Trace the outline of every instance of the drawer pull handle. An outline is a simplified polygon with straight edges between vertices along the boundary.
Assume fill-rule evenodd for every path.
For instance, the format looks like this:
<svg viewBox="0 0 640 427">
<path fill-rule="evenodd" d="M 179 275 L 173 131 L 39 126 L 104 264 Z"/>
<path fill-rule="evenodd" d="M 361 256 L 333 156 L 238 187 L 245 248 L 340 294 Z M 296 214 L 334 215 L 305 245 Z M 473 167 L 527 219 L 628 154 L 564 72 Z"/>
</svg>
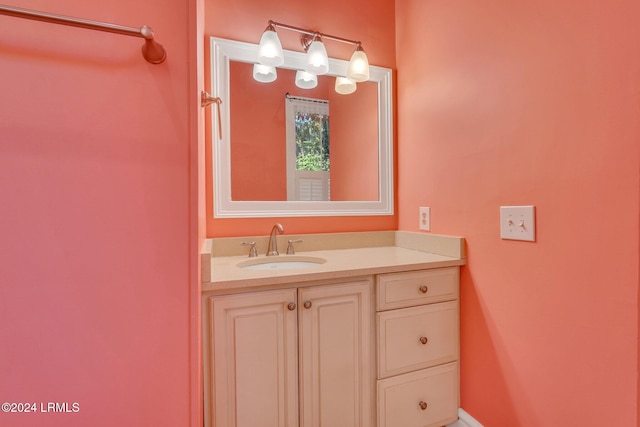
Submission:
<svg viewBox="0 0 640 427">
<path fill-rule="evenodd" d="M 304 308 L 307 309 L 311 308 L 312 304 L 312 302 L 310 301 L 305 301 L 304 304 Z"/>
<path fill-rule="evenodd" d="M 421 293 L 426 294 L 428 291 L 428 287 L 425 285 L 424 285 L 419 288 L 419 289 Z"/>
<path fill-rule="evenodd" d="M 292 311 L 296 309 L 296 304 L 294 302 L 290 302 L 287 307 L 288 309 L 288 310 Z"/>
<path fill-rule="evenodd" d="M 424 345 L 426 345 L 428 341 L 428 338 L 423 336 L 419 338 L 420 342 Z"/>
<path fill-rule="evenodd" d="M 428 406 L 426 402 L 422 401 L 420 401 L 419 404 L 420 409 L 422 410 L 426 410 Z"/>
</svg>

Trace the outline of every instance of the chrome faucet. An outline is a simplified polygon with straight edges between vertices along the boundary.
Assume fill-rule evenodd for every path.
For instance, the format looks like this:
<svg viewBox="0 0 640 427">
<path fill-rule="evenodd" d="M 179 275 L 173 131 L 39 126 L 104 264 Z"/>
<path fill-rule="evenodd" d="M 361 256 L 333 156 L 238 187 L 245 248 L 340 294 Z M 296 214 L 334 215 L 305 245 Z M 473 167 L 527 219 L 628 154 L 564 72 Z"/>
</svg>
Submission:
<svg viewBox="0 0 640 427">
<path fill-rule="evenodd" d="M 269 240 L 268 249 L 266 256 L 275 256 L 279 255 L 277 248 L 276 232 L 282 234 L 284 233 L 284 229 L 282 225 L 277 222 L 273 227 L 271 231 Z"/>
</svg>

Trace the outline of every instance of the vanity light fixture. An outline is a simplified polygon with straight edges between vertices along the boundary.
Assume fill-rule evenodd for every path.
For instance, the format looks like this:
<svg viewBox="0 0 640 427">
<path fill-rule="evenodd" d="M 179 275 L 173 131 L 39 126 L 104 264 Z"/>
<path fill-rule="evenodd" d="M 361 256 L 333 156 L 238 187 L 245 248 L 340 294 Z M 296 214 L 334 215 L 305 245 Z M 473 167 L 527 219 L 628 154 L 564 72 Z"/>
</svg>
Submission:
<svg viewBox="0 0 640 427">
<path fill-rule="evenodd" d="M 352 80 L 346 77 L 337 76 L 335 84 L 335 90 L 337 93 L 345 95 L 350 94 L 356 91 L 357 87 L 356 83 Z"/>
<path fill-rule="evenodd" d="M 360 43 L 358 43 L 354 52 L 351 58 L 348 66 L 347 77 L 352 80 L 356 82 L 361 82 L 369 80 L 369 65 L 367 56 L 362 48 Z"/>
<path fill-rule="evenodd" d="M 295 83 L 297 87 L 304 89 L 311 89 L 316 87 L 318 83 L 317 75 L 302 70 L 298 70 L 296 73 Z"/>
<path fill-rule="evenodd" d="M 282 47 L 274 26 L 272 22 L 270 21 L 260 40 L 259 49 L 259 62 L 264 65 L 275 66 L 281 66 L 284 62 L 284 56 Z"/>
<path fill-rule="evenodd" d="M 264 83 L 269 83 L 275 81 L 277 77 L 277 72 L 275 67 L 261 64 L 254 64 L 253 71 L 253 76 L 255 80 Z"/>
<path fill-rule="evenodd" d="M 305 69 L 308 73 L 312 73 L 318 75 L 322 75 L 327 73 L 329 69 L 328 55 L 325 47 L 317 33 L 310 37 L 307 35 L 303 35 L 301 40 L 306 52 L 306 65 Z"/>
<path fill-rule="evenodd" d="M 360 42 L 280 23 L 270 20 L 261 38 L 259 48 L 259 64 L 275 67 L 282 65 L 284 61 L 284 56 L 281 44 L 275 29 L 280 28 L 302 33 L 301 44 L 307 53 L 305 71 L 312 74 L 319 75 L 326 74 L 329 69 L 327 52 L 322 40 L 326 39 L 354 45 L 355 49 L 348 65 L 347 74 L 350 83 L 344 80 L 337 81 L 345 77 L 336 78 L 336 92 L 343 94 L 347 94 L 355 92 L 355 83 L 369 80 L 369 65 L 367 56 L 362 47 Z M 299 73 L 296 73 L 296 83 L 300 88 L 299 79 Z M 257 76 L 254 68 L 254 78 Z"/>
</svg>

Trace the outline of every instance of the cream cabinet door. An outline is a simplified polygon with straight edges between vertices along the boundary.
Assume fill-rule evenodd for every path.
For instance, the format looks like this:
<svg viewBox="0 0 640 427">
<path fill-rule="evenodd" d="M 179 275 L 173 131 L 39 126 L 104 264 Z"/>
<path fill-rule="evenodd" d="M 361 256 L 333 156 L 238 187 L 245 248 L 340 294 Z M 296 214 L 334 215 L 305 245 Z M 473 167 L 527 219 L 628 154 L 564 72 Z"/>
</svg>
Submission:
<svg viewBox="0 0 640 427">
<path fill-rule="evenodd" d="M 299 289 L 300 389 L 300 427 L 370 427 L 374 425 L 374 359 L 372 283 L 368 280 L 323 286 L 317 286 Z"/>
<path fill-rule="evenodd" d="M 296 289 L 282 290 L 210 297 L 208 311 L 210 325 L 206 357 L 210 357 L 210 372 L 206 372 L 205 393 L 209 404 L 205 415 L 207 427 L 298 427 L 298 391 L 297 387 L 298 373 L 297 359 L 298 355 Z"/>
</svg>

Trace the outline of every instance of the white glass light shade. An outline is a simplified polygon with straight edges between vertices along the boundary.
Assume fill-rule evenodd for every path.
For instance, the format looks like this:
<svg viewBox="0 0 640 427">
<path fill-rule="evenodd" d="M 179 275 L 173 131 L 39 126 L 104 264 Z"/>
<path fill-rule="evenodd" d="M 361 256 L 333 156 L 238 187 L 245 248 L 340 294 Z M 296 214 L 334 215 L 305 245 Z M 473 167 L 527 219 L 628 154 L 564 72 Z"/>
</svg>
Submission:
<svg viewBox="0 0 640 427">
<path fill-rule="evenodd" d="M 318 40 L 314 40 L 309 46 L 306 57 L 306 65 L 305 70 L 310 73 L 317 75 L 322 75 L 327 73 L 329 69 L 328 58 L 326 49 L 323 43 Z"/>
<path fill-rule="evenodd" d="M 359 47 L 357 47 L 352 56 L 348 65 L 347 77 L 352 80 L 356 82 L 363 82 L 369 80 L 369 66 L 368 59 L 364 51 Z"/>
<path fill-rule="evenodd" d="M 297 87 L 304 89 L 311 89 L 316 87 L 318 83 L 316 75 L 309 73 L 305 71 L 300 70 L 296 72 L 295 83 Z"/>
<path fill-rule="evenodd" d="M 337 93 L 345 95 L 350 94 L 356 91 L 357 87 L 355 82 L 345 77 L 337 76 L 335 84 L 335 90 Z"/>
<path fill-rule="evenodd" d="M 260 41 L 258 54 L 259 56 L 259 62 L 264 65 L 275 66 L 281 66 L 284 62 L 284 56 L 281 43 L 276 32 L 268 29 L 263 34 Z"/>
<path fill-rule="evenodd" d="M 256 81 L 264 83 L 269 83 L 275 81 L 277 77 L 277 73 L 275 67 L 259 64 L 254 64 L 253 71 L 253 77 Z"/>
</svg>

